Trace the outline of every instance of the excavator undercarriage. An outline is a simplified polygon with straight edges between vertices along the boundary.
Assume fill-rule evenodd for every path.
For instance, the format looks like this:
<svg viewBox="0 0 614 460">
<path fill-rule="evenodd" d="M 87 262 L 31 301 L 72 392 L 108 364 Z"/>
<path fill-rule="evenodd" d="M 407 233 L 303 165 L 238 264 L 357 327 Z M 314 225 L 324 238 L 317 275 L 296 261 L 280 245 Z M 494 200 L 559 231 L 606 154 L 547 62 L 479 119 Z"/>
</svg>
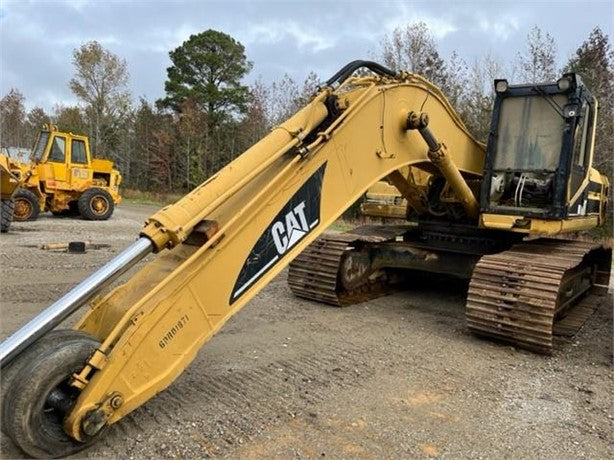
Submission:
<svg viewBox="0 0 614 460">
<path fill-rule="evenodd" d="M 416 272 L 445 274 L 469 280 L 466 310 L 467 326 L 472 333 L 501 341 L 539 353 L 549 354 L 553 352 L 554 335 L 574 335 L 601 301 L 609 280 L 611 263 L 611 251 L 596 243 L 559 239 L 539 238 L 524 242 L 518 237 L 501 239 L 491 232 L 473 236 L 430 230 L 422 231 L 406 226 L 369 225 L 343 233 L 328 233 L 320 237 L 301 253 L 289 266 L 288 284 L 293 293 L 300 297 L 335 306 L 348 306 L 404 289 Z"/>
</svg>

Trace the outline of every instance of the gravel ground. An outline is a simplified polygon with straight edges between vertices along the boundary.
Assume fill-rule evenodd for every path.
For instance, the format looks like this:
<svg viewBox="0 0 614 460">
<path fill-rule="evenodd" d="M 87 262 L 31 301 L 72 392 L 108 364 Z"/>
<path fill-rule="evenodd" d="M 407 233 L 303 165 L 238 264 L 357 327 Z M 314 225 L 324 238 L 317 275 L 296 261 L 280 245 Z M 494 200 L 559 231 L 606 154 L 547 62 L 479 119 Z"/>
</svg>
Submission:
<svg viewBox="0 0 614 460">
<path fill-rule="evenodd" d="M 359 458 L 428 458 L 541 459 L 614 458 L 614 392 L 612 356 L 612 299 L 611 294 L 575 338 L 563 341 L 553 357 L 545 357 L 476 338 L 467 333 L 464 323 L 465 283 L 446 279 L 418 279 L 405 292 L 339 310 L 294 298 L 286 285 L 284 271 L 202 349 L 195 361 L 173 385 L 108 430 L 96 445 L 78 454 L 78 458 Z M 2 270 L 1 329 L 2 339 L 135 239 L 145 217 L 155 211 L 152 207 L 128 204 L 120 206 L 110 221 L 98 223 L 44 215 L 38 222 L 14 224 L 11 233 L 0 236 L 0 258 Z M 83 255 L 40 250 L 40 243 L 85 240 L 110 245 Z M 22 455 L 5 435 L 1 435 L 1 458 L 18 458 Z"/>
</svg>

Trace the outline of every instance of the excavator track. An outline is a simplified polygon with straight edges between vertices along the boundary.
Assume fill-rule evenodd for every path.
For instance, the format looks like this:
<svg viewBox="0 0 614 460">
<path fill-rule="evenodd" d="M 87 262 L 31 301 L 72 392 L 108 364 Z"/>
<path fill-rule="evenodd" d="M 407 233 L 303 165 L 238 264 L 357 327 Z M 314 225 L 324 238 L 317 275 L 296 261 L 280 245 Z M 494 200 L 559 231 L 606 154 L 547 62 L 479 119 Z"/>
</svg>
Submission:
<svg viewBox="0 0 614 460">
<path fill-rule="evenodd" d="M 478 335 L 496 339 L 539 353 L 551 354 L 553 350 L 553 334 L 571 336 L 576 333 L 603 298 L 598 295 L 599 285 L 607 284 L 611 263 L 611 249 L 606 249 L 597 243 L 548 239 L 540 239 L 514 245 L 510 250 L 482 257 L 474 269 L 469 288 L 466 311 L 467 324 L 470 331 Z"/>
<path fill-rule="evenodd" d="M 336 306 L 342 306 L 342 301 L 337 292 L 337 278 L 342 256 L 354 239 L 344 234 L 327 234 L 317 239 L 289 264 L 288 284 L 294 295 L 316 301 Z"/>
<path fill-rule="evenodd" d="M 396 291 L 401 278 L 394 273 L 381 270 L 367 273 L 362 277 L 363 281 L 350 289 L 344 288 L 339 276 L 344 254 L 362 243 L 375 243 L 392 240 L 407 231 L 407 226 L 372 226 L 366 225 L 345 233 L 328 233 L 321 236 L 312 243 L 298 256 L 289 264 L 288 284 L 294 295 L 311 300 L 339 307 L 363 302 Z"/>
</svg>

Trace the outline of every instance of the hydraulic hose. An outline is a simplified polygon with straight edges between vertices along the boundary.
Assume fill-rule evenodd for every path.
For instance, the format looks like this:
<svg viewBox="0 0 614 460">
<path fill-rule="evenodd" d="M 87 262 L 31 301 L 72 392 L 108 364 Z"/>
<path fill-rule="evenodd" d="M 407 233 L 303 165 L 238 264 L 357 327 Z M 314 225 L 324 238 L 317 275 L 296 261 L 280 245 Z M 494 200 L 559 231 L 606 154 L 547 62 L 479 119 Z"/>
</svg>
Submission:
<svg viewBox="0 0 614 460">
<path fill-rule="evenodd" d="M 326 83 L 327 86 L 332 86 L 336 83 L 341 83 L 354 73 L 359 68 L 365 67 L 379 75 L 393 77 L 397 75 L 395 72 L 382 65 L 372 61 L 356 60 L 347 64 L 331 77 Z"/>
</svg>

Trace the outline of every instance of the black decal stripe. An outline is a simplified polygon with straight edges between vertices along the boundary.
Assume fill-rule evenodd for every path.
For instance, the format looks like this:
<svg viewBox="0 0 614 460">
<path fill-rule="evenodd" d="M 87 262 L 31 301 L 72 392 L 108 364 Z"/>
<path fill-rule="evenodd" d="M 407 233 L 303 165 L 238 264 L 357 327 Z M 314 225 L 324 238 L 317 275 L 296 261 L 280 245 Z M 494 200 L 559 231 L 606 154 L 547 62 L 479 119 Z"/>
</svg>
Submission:
<svg viewBox="0 0 614 460">
<path fill-rule="evenodd" d="M 592 181 L 591 181 L 588 186 L 588 191 L 591 192 L 595 192 L 599 193 L 601 192 L 602 184 Z"/>
<path fill-rule="evenodd" d="M 591 199 L 589 199 L 587 203 L 587 213 L 599 213 L 600 209 L 600 200 L 596 199 L 595 200 Z"/>
<path fill-rule="evenodd" d="M 578 206 L 582 206 L 584 202 L 587 198 L 587 195 L 586 190 L 585 192 L 581 194 L 578 198 L 570 207 L 570 211 L 573 215 L 577 213 Z"/>
<path fill-rule="evenodd" d="M 320 221 L 320 212 L 321 192 L 326 163 L 324 163 L 299 189 L 278 213 L 257 241 L 247 257 L 234 285 L 229 301 L 231 305 L 283 258 L 288 251 L 316 228 Z M 283 251 L 279 250 L 280 238 L 283 238 Z M 276 225 L 276 234 L 273 233 L 273 225 Z M 285 226 L 290 220 L 289 229 Z M 300 223 L 300 230 L 295 226 Z"/>
</svg>

